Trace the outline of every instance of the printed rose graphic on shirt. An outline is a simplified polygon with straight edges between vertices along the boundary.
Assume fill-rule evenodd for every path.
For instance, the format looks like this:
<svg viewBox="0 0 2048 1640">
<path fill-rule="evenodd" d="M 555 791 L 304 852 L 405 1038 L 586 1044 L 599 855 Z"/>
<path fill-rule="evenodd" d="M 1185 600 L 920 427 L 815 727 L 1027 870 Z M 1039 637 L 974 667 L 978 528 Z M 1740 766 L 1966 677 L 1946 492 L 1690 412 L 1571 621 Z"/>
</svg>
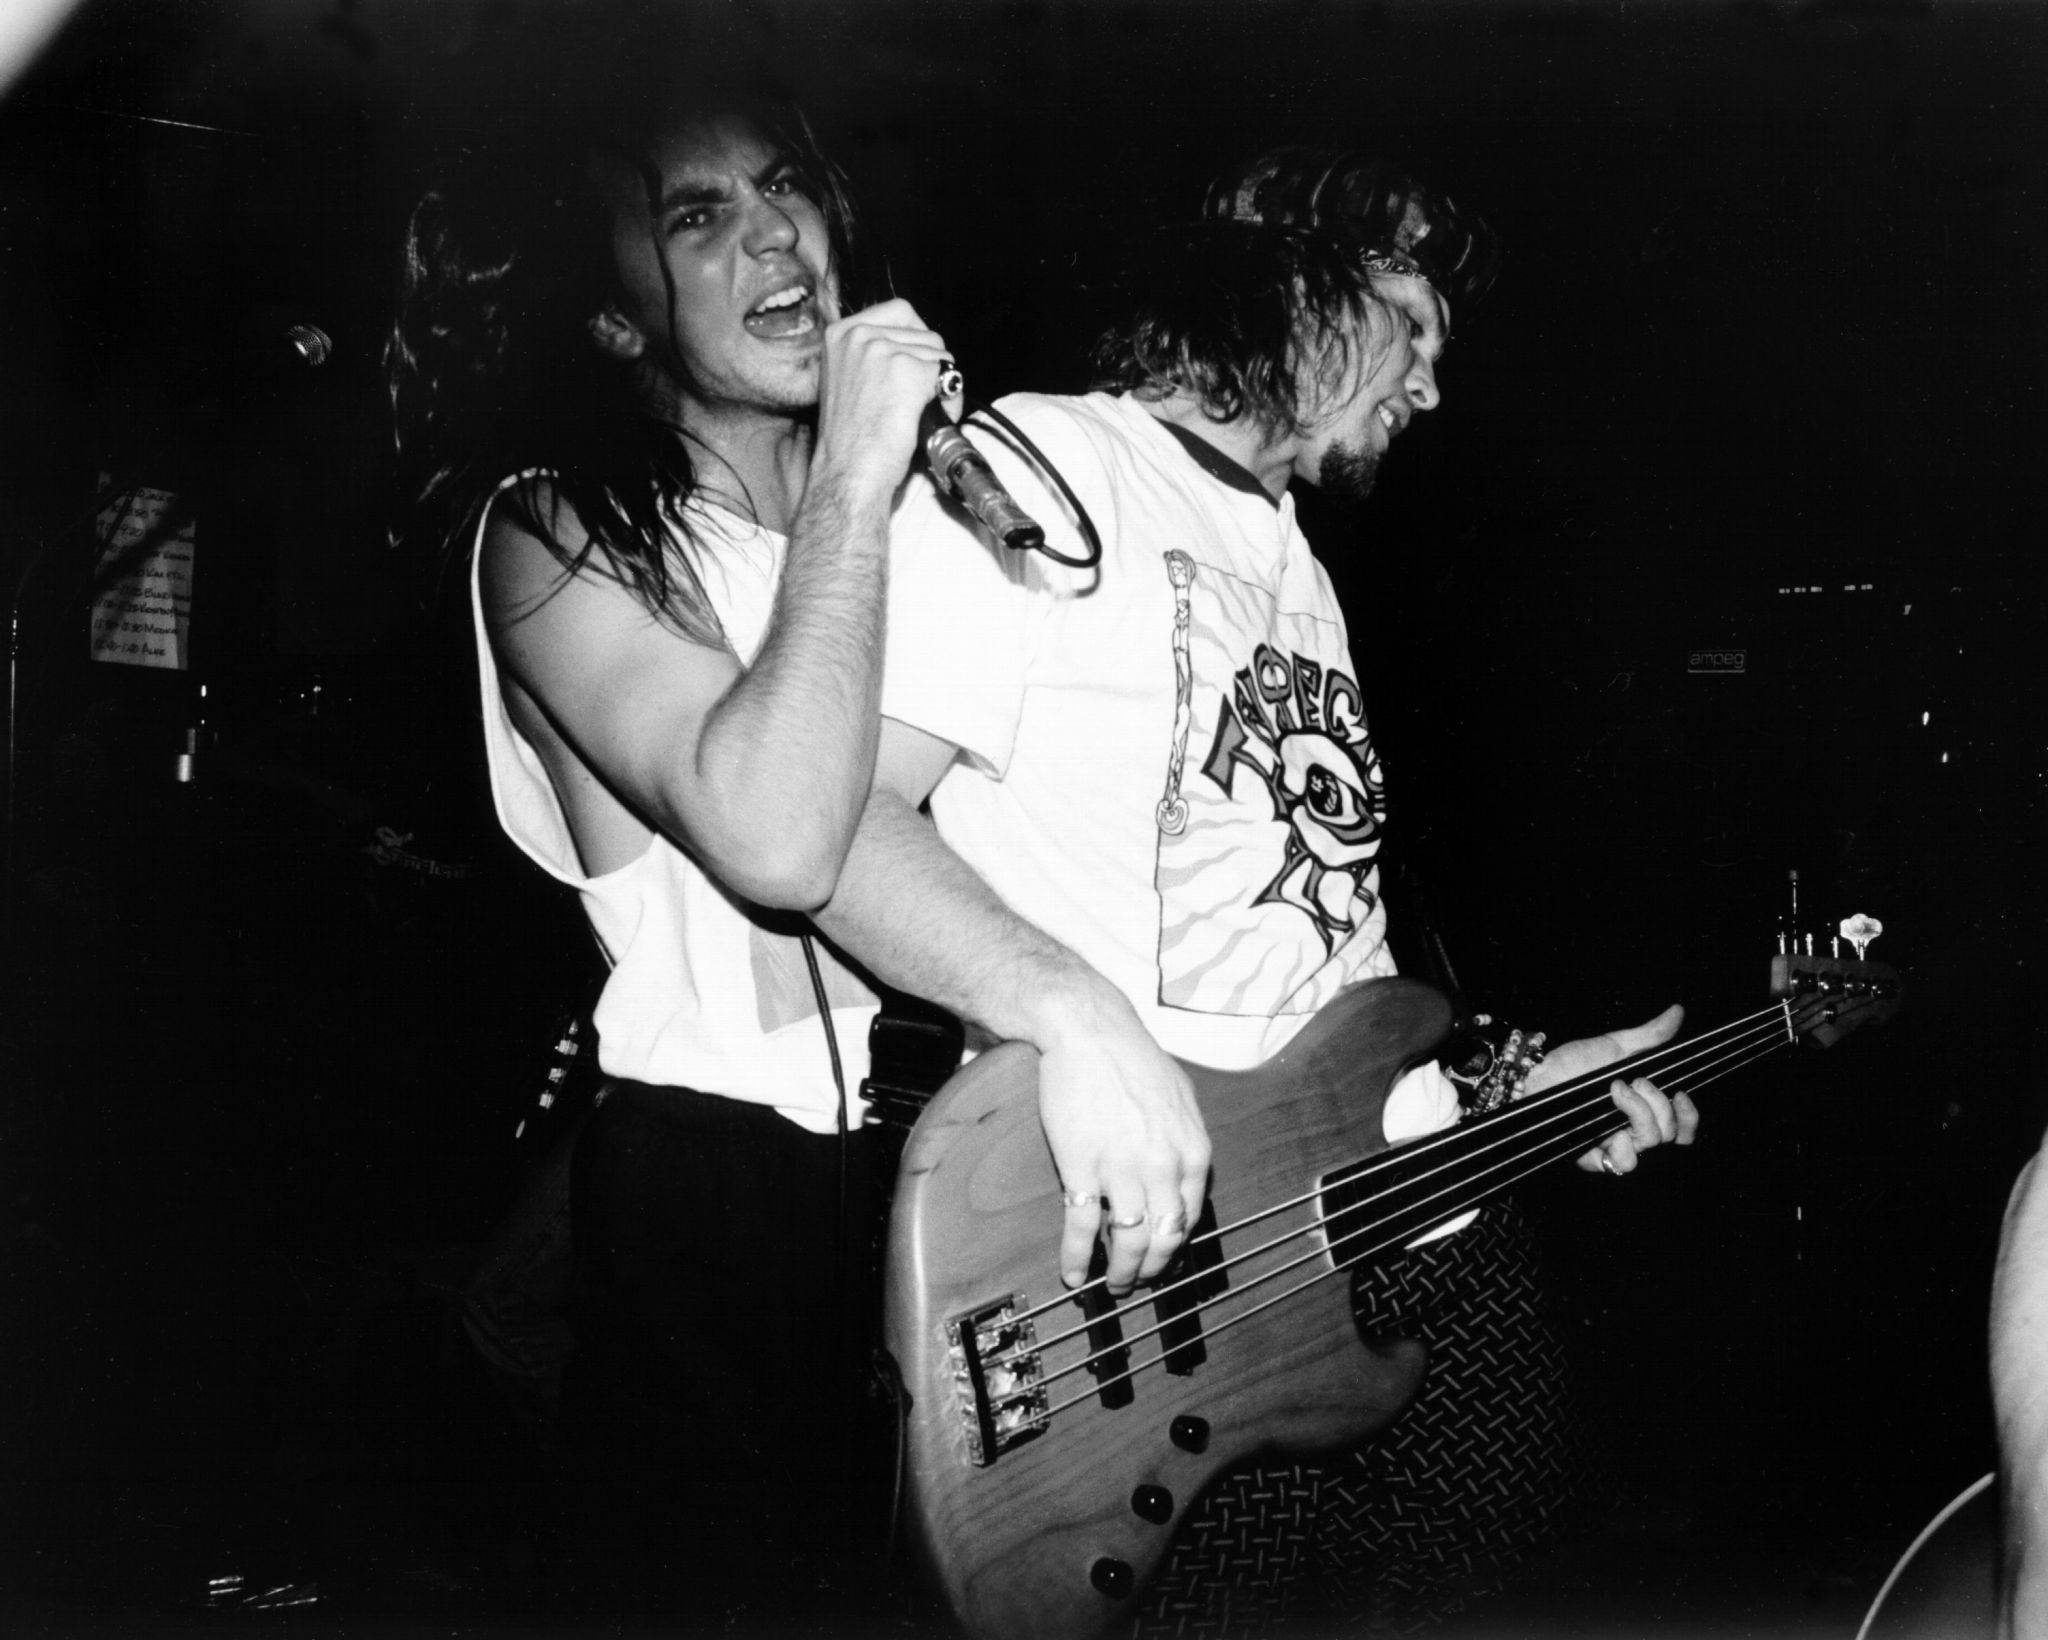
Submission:
<svg viewBox="0 0 2048 1640">
<path fill-rule="evenodd" d="M 1181 693 L 1166 791 L 1160 806 L 1161 1002 L 1215 1013 L 1311 1012 L 1343 985 L 1367 972 L 1388 972 L 1375 867 L 1385 819 L 1384 782 L 1336 622 L 1280 609 L 1269 591 L 1169 553 L 1167 570 L 1176 595 L 1175 666 Z"/>
<path fill-rule="evenodd" d="M 1293 906 L 1309 918 L 1329 952 L 1377 902 L 1363 881 L 1378 851 L 1384 803 L 1383 784 L 1350 677 L 1302 657 L 1284 657 L 1261 645 L 1253 665 L 1238 672 L 1202 773 L 1227 794 L 1242 768 L 1264 784 L 1275 816 L 1288 824 L 1283 862 L 1257 899 Z"/>
</svg>

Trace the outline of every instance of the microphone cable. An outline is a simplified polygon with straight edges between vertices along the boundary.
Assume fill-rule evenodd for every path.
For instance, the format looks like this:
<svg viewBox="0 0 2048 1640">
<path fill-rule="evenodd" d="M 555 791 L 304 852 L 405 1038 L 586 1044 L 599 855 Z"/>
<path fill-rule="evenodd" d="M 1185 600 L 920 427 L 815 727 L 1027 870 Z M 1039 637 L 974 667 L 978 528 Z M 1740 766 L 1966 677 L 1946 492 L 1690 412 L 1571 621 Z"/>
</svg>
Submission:
<svg viewBox="0 0 2048 1640">
<path fill-rule="evenodd" d="M 1059 469 L 1008 416 L 987 402 L 965 401 L 959 425 L 966 426 L 979 417 L 988 418 L 981 425 L 994 424 L 994 430 L 1057 487 L 1088 547 L 1081 557 L 1056 551 L 1042 537 L 1028 547 L 1066 567 L 1089 570 L 1100 564 L 1102 541 L 1089 513 Z"/>
<path fill-rule="evenodd" d="M 850 1106 L 839 1045 L 812 933 L 807 928 L 799 938 L 824 1033 L 831 1074 L 838 1097 L 837 1124 L 839 1184 L 838 1231 L 835 1253 L 835 1285 L 840 1295 L 839 1342 L 840 1365 L 851 1371 L 855 1360 L 854 1339 L 861 1327 L 858 1318 L 849 1319 L 848 1281 L 854 1252 L 848 1245 L 854 1230 L 849 1218 Z M 907 1482 L 907 1446 L 905 1435 L 910 1403 L 895 1360 L 883 1344 L 874 1344 L 869 1367 L 893 1421 L 890 1474 L 878 1545 L 882 1559 L 878 1586 L 887 1602 L 892 1577 L 904 1577 L 898 1565 L 904 1546 L 904 1510 Z M 843 1496 L 852 1503 L 860 1498 L 850 1446 L 859 1436 L 850 1430 L 843 1438 L 840 1453 Z M 880 1298 L 883 1276 L 879 1266 L 872 1269 L 873 1283 L 860 1296 Z M 877 1177 L 872 1184 L 893 1196 L 893 1181 Z M 899 1605 L 909 1598 L 900 1590 L 894 1597 Z M 860 1243 L 871 1244 L 873 1238 L 863 1230 Z"/>
</svg>

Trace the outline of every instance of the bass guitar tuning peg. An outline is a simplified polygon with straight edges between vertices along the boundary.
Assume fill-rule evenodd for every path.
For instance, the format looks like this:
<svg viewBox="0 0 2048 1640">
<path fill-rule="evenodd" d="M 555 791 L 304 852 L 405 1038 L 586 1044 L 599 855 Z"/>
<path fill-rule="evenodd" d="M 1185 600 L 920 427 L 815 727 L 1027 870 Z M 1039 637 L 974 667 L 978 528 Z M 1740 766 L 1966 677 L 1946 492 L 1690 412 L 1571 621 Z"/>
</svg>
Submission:
<svg viewBox="0 0 2048 1640">
<path fill-rule="evenodd" d="M 1883 925 L 1879 920 L 1866 914 L 1859 913 L 1843 920 L 1839 926 L 1840 937 L 1847 940 L 1854 947 L 1858 961 L 1865 960 L 1868 945 L 1883 932 Z"/>
</svg>

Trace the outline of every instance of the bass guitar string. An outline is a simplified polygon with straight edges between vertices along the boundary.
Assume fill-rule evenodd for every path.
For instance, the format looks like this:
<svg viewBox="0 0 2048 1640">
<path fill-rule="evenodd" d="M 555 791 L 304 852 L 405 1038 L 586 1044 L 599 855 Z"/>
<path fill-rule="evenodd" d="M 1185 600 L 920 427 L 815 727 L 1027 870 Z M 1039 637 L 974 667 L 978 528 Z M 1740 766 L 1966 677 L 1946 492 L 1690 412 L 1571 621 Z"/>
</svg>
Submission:
<svg viewBox="0 0 2048 1640">
<path fill-rule="evenodd" d="M 1259 1287 L 1326 1256 L 1340 1260 L 1339 1270 L 1416 1235 L 1433 1222 L 1442 1222 L 1549 1163 L 1575 1153 L 1595 1137 L 1619 1131 L 1627 1125 L 1605 1094 L 1569 1113 L 1556 1112 L 1534 1129 L 1551 1124 L 1561 1115 L 1577 1115 L 1580 1119 L 1568 1128 L 1531 1143 L 1527 1133 L 1515 1135 L 1521 1146 L 1508 1158 L 1468 1172 L 1458 1182 L 1355 1228 L 1340 1228 L 1343 1221 L 1403 1191 L 1410 1193 L 1456 1163 L 1442 1164 L 1427 1173 L 1402 1181 L 1374 1196 L 1346 1206 L 1327 1219 L 1322 1218 L 1232 1258 L 1220 1267 L 1227 1271 L 1310 1234 L 1325 1232 L 1326 1243 L 1230 1292 L 1239 1298 Z M 1749 1043 L 1730 1049 L 1727 1043 L 1715 1043 L 1718 1060 L 1696 1051 L 1689 1058 L 1706 1061 L 1683 1073 L 1683 1082 L 1668 1076 L 1673 1094 L 1704 1086 L 1738 1068 L 1790 1044 L 1790 1039 L 1778 1037 L 1775 1030 L 1759 1045 L 1754 1027 L 1745 1032 Z M 1104 1355 L 1120 1352 L 1158 1335 L 1174 1319 L 1170 1317 L 1052 1374 L 1043 1382 L 1052 1383 L 1090 1367 Z M 1312 1286 L 1336 1271 L 1325 1269 L 1312 1278 L 1216 1324 L 1210 1331 L 1218 1332 Z M 1461 1185 L 1467 1188 L 1533 1155 L 1536 1159 L 1509 1178 L 1491 1180 L 1461 1200 L 1436 1206 L 1439 1198 Z M 1199 1272 L 1128 1303 L 1151 1303 L 1216 1272 Z M 1089 1329 L 1086 1322 L 1034 1345 L 1033 1352 L 1043 1353 L 1084 1334 Z M 1679 1049 L 1693 1049 L 1717 1036 L 1734 1036 L 1738 1027 L 1730 1026 L 1674 1046 L 1666 1052 L 1674 1057 Z M 1357 1241 L 1382 1231 L 1404 1217 L 1412 1222 L 1369 1248 L 1354 1250 Z M 1501 1148 L 1511 1136 L 1503 1136 L 1459 1159 L 1467 1163 Z M 991 1365 L 1015 1364 L 1016 1354 L 990 1356 Z M 1099 1381 L 1079 1399 L 1085 1399 L 1118 1379 Z M 1124 1377 L 1164 1361 L 1163 1355 L 1129 1370 Z M 1308 1202 L 1321 1192 L 1311 1192 L 1297 1199 L 1296 1206 Z M 1035 1316 L 1057 1306 L 1057 1302 L 1028 1313 Z M 1120 1305 L 1112 1314 L 1118 1319 L 1129 1313 Z M 1240 1223 L 1255 1222 L 1277 1208 Z M 1097 1317 L 1097 1324 L 1112 1317 Z M 1327 1233 L 1337 1226 L 1334 1238 Z M 1591 1080 L 1608 1081 L 1604 1075 Z"/>
<path fill-rule="evenodd" d="M 1535 1103 L 1552 1102 L 1562 1093 L 1594 1083 L 1603 1083 L 1612 1079 L 1615 1073 L 1632 1068 L 1640 1069 L 1659 1057 L 1681 1061 L 1676 1068 L 1683 1070 L 1685 1053 L 1690 1051 L 1690 1061 L 1701 1061 L 1706 1055 L 1700 1051 L 1703 1044 L 1713 1044 L 1711 1050 L 1721 1056 L 1696 1065 L 1682 1084 L 1660 1069 L 1659 1073 L 1672 1083 L 1671 1093 L 1690 1092 L 1797 1040 L 1791 1028 L 1789 1003 L 1781 1003 L 1730 1025 L 1644 1056 L 1634 1063 L 1622 1062 L 1604 1067 L 1578 1082 L 1565 1084 L 1556 1093 L 1543 1095 Z M 1481 1200 L 1541 1167 L 1573 1153 L 1597 1130 L 1603 1128 L 1609 1133 L 1620 1131 L 1627 1123 L 1614 1120 L 1614 1108 L 1605 1098 L 1592 1102 L 1594 1120 L 1577 1125 L 1562 1135 L 1552 1135 L 1536 1148 L 1543 1152 L 1536 1161 L 1509 1179 L 1491 1182 L 1466 1201 L 1434 1209 L 1422 1216 L 1422 1210 L 1429 1207 L 1434 1197 L 1410 1204 L 1367 1225 L 1339 1232 L 1334 1251 L 1341 1250 L 1344 1268 L 1414 1235 L 1427 1226 L 1431 1220 L 1442 1222 L 1476 1201 Z M 1087 1368 L 1103 1354 L 1121 1352 L 1162 1332 L 1170 1320 L 1152 1326 L 1127 1339 L 1122 1339 L 1108 1350 L 1100 1352 L 1054 1374 L 1049 1383 Z M 1317 1230 L 1326 1228 L 1327 1221 L 1320 1220 L 1235 1257 L 1221 1268 L 1227 1269 Z M 1751 1023 L 1754 1019 L 1782 1013 L 1787 1028 L 1785 1036 L 1779 1037 L 1773 1024 L 1766 1044 L 1745 1049 L 1742 1045 L 1744 1038 L 1753 1044 L 1758 1033 Z M 1241 1296 L 1253 1288 L 1323 1256 L 1323 1249 L 1316 1249 L 1234 1291 L 1234 1296 Z M 1359 1238 L 1375 1233 L 1405 1215 L 1415 1220 L 1401 1231 L 1370 1248 L 1354 1252 L 1350 1248 Z M 1425 1174 L 1393 1186 L 1376 1197 L 1366 1199 L 1339 1210 L 1343 1214 L 1354 1214 L 1402 1189 L 1411 1190 L 1432 1175 Z M 1313 1284 L 1334 1271 L 1324 1271 L 1311 1280 L 1274 1297 L 1265 1304 L 1231 1319 L 1243 1319 Z M 1049 1350 L 1087 1331 L 1087 1323 L 1034 1345 L 1035 1351 Z M 1199 1273 L 1161 1289 L 1156 1289 L 1137 1302 L 1151 1302 L 1163 1294 L 1170 1294 L 1203 1277 Z M 1500 1163 L 1469 1176 L 1468 1184 L 1499 1170 Z M 1250 1223 L 1284 1209 L 1286 1203 L 1239 1222 Z M 1419 1146 L 1406 1147 L 1390 1160 L 1405 1161 Z M 1164 1356 L 1143 1364 L 1120 1376 L 1128 1377 L 1148 1365 L 1164 1362 Z M 1015 1357 L 998 1355 L 989 1359 L 996 1364 L 1014 1361 Z M 1312 1200 L 1318 1192 L 1311 1192 L 1295 1200 L 1297 1205 Z M 1715 1038 L 1726 1038 L 1739 1044 L 1734 1051 L 1729 1051 L 1727 1042 L 1717 1042 Z M 1504 1136 L 1474 1154 L 1497 1148 L 1504 1140 Z M 1508 1163 L 1533 1153 L 1526 1148 Z M 1219 1322 L 1211 1331 L 1220 1331 L 1231 1322 Z M 1029 1314 L 1041 1314 L 1057 1305 L 1049 1305 Z M 1087 1393 L 1097 1393 L 1105 1384 L 1099 1383 Z M 1114 1316 L 1121 1317 L 1125 1312 L 1120 1306 Z M 1495 1124 L 1489 1124 L 1482 1132 L 1492 1130 Z M 1226 1232 L 1220 1230 L 1210 1234 L 1219 1235 Z M 1446 1171 L 1441 1167 L 1432 1172 Z M 1437 1195 L 1448 1193 L 1440 1190 Z"/>
<path fill-rule="evenodd" d="M 1458 1153 L 1427 1172 L 1416 1172 L 1413 1164 L 1449 1147 L 1441 1142 L 1421 1141 L 1385 1155 L 1353 1177 L 1356 1181 L 1397 1168 L 1409 1175 L 1343 1211 L 1353 1214 L 1394 1192 L 1413 1189 L 1435 1175 L 1511 1143 L 1525 1142 L 1529 1130 L 1594 1111 L 1604 1120 L 1617 1114 L 1605 1087 L 1612 1078 L 1598 1073 L 1563 1084 L 1560 1089 L 1525 1102 L 1498 1118 L 1470 1128 L 1450 1130 Z M 1674 1059 L 1673 1073 L 1727 1046 L 1721 1039 L 1754 1039 L 1759 1030 L 1753 1016 L 1664 1049 L 1664 1056 Z M 1199 1246 L 1286 1211 L 1314 1203 L 1324 1192 L 1318 1187 L 1194 1239 Z M 1237 1254 L 1220 1268 L 1227 1269 L 1274 1251 L 1318 1228 L 1315 1223 L 1285 1233 Z M 1145 1301 L 1169 1298 L 1215 1273 L 1195 1271 L 1145 1295 Z M 1039 1350 L 1050 1349 L 1089 1330 L 1085 1320 L 1039 1343 Z M 1031 1321 L 1061 1308 L 1063 1296 L 1015 1318 Z M 1590 1091 L 1598 1090 L 1576 1105 L 1564 1106 L 1564 1099 Z M 1260 1280 L 1270 1280 L 1296 1266 L 1286 1264 Z M 1100 1285 L 1099 1280 L 1072 1291 L 1074 1297 Z M 1445 1207 L 1440 1215 L 1447 1219 L 1463 1207 Z"/>
<path fill-rule="evenodd" d="M 1469 1127 L 1455 1126 L 1386 1152 L 1367 1162 L 1349 1183 L 1395 1169 L 1411 1174 L 1416 1163 L 1448 1148 L 1461 1153 L 1441 1166 L 1453 1166 L 1484 1137 L 1490 1144 L 1476 1147 L 1476 1153 L 1510 1141 L 1541 1120 L 1568 1118 L 1587 1107 L 1584 1102 L 1565 1110 L 1565 1103 L 1594 1089 L 1598 1097 L 1591 1102 L 1605 1111 L 1613 1108 L 1606 1088 L 1618 1075 L 1669 1077 L 1705 1055 L 1720 1051 L 1727 1040 L 1756 1033 L 1759 1020 L 1771 1019 L 1773 1031 L 1781 1010 L 1774 1006 L 1687 1039 L 1608 1066 L 1517 1103 L 1495 1119 Z M 1192 1239 L 1191 1245 L 1200 1246 L 1316 1200 L 1324 1191 L 1319 1185 Z M 1100 1277 L 1016 1317 L 1019 1322 L 1037 1319 L 1102 1285 Z M 1148 1300 L 1168 1296 L 1203 1278 L 1199 1271 L 1147 1294 Z M 1295 1230 L 1236 1256 L 1238 1261 L 1262 1254 L 1304 1233 Z M 1040 1345 L 1042 1349 L 1086 1330 L 1085 1323 Z M 1398 1189 L 1413 1181 L 1405 1179 L 1389 1188 Z"/>
<path fill-rule="evenodd" d="M 1756 1030 L 1758 1020 L 1778 1021 L 1781 1011 L 1775 1005 L 1679 1042 L 1612 1064 L 1517 1103 L 1485 1126 L 1454 1126 L 1383 1153 L 1365 1163 L 1355 1178 L 1362 1179 L 1373 1173 L 1410 1167 L 1415 1161 L 1440 1150 L 1467 1147 L 1480 1133 L 1505 1133 L 1498 1124 L 1512 1121 L 1517 1129 L 1533 1117 L 1593 1089 L 1604 1099 L 1607 1085 L 1619 1076 L 1667 1076 L 1680 1070 L 1701 1054 L 1717 1051 L 1722 1039 Z M 1318 1186 L 1193 1239 L 1197 1242 L 1239 1232 L 1255 1223 L 1314 1200 L 1322 1191 Z M 1032 1317 L 1058 1307 L 1059 1299 L 1027 1315 Z M 1088 1290 L 1086 1286 L 1072 1291 L 1077 1294 Z"/>
<path fill-rule="evenodd" d="M 1539 1111 L 1593 1088 L 1603 1092 L 1612 1080 L 1645 1077 L 1655 1080 L 1678 1073 L 1703 1054 L 1717 1051 L 1724 1039 L 1758 1029 L 1760 1022 L 1769 1021 L 1772 1030 L 1783 1017 L 1781 1005 L 1773 1004 L 1698 1035 L 1610 1064 L 1511 1105 L 1503 1115 L 1516 1116 Z M 1455 1125 L 1382 1154 L 1370 1168 L 1389 1168 L 1411 1156 L 1453 1146 L 1461 1129 Z"/>
<path fill-rule="evenodd" d="M 1618 1131 L 1627 1125 L 1604 1097 L 1578 1107 L 1576 1124 L 1531 1144 L 1525 1134 L 1518 1149 L 1504 1161 L 1470 1171 L 1453 1185 L 1355 1228 L 1339 1230 L 1329 1251 L 1334 1258 L 1341 1248 L 1344 1266 L 1409 1238 L 1487 1198 L 1537 1168 L 1577 1152 L 1593 1139 Z M 1328 1227 L 1404 1190 L 1411 1191 L 1447 1169 L 1440 1167 L 1427 1174 L 1392 1187 L 1373 1198 L 1342 1208 L 1328 1220 L 1321 1218 L 1232 1258 L 1220 1267 L 1227 1271 Z M 1789 1044 L 1773 1035 L 1699 1067 L 1681 1083 L 1673 1082 L 1671 1092 L 1688 1092 Z M 1325 1249 L 1319 1246 L 1231 1291 L 1237 1297 L 1323 1258 Z M 1463 1198 L 1444 1203 L 1437 1200 L 1458 1186 L 1470 1187 L 1535 1153 L 1540 1159 L 1509 1178 L 1490 1181 Z M 1379 1232 L 1405 1217 L 1411 1222 L 1370 1249 L 1350 1250 L 1357 1239 Z M 1087 1330 L 1084 1323 L 1034 1346 L 1041 1353 L 1077 1337 Z M 1124 1349 L 1155 1335 L 1171 1322 L 1160 1322 L 1115 1345 Z M 1201 1279 L 1193 1275 L 1129 1303 L 1143 1303 Z M 1094 1356 L 1056 1372 L 1049 1382 L 1091 1366 Z M 1475 1152 L 1471 1160 L 1502 1147 L 1497 1141 Z M 1002 1365 L 1004 1356 L 990 1358 Z"/>
<path fill-rule="evenodd" d="M 1312 1277 L 1212 1326 L 1205 1326 L 1205 1336 L 1213 1336 L 1235 1321 L 1245 1319 L 1344 1270 L 1370 1254 L 1412 1238 L 1434 1221 L 1446 1219 L 1554 1160 L 1574 1154 L 1589 1143 L 1626 1125 L 1612 1107 L 1592 1113 L 1573 1127 L 1516 1153 L 1463 1183 L 1469 1185 L 1489 1172 L 1499 1172 L 1534 1154 L 1538 1159 L 1531 1167 L 1485 1185 L 1473 1195 L 1436 1208 L 1373 1247 L 1350 1251 L 1350 1244 L 1381 1229 L 1401 1217 L 1431 1207 L 1427 1199 L 1353 1230 L 1346 1230 L 1243 1283 L 1202 1306 L 1205 1312 L 1307 1267 L 1323 1267 L 1326 1259 L 1337 1261 L 1335 1268 L 1318 1268 Z M 1047 1385 L 1093 1366 L 1101 1356 L 1133 1346 L 1159 1334 L 1167 1323 L 1157 1322 L 1111 1347 L 1044 1376 Z M 1317 1219 L 1284 1236 L 1230 1260 L 1222 1268 L 1234 1269 L 1265 1252 L 1328 1230 L 1331 1220 Z M 1035 1346 L 1040 1353 L 1080 1336 L 1087 1328 L 1079 1326 Z M 1147 1298 L 1125 1301 L 1133 1306 L 1151 1301 Z M 1128 1312 L 1120 1306 L 1114 1317 L 1123 1318 Z M 1104 1379 L 1087 1393 L 1107 1386 Z M 1008 1364 L 1001 1356 L 995 1363 Z"/>
<path fill-rule="evenodd" d="M 1556 1135 L 1505 1163 L 1527 1160 L 1528 1164 L 1506 1179 L 1494 1181 L 1459 1207 L 1438 1210 L 1432 1217 L 1449 1217 L 1582 1148 L 1590 1135 L 1600 1131 L 1606 1119 L 1601 1117 L 1565 1134 Z M 1352 1266 L 1396 1245 L 1415 1232 L 1412 1227 L 1358 1252 L 1345 1251 L 1342 1262 L 1258 1303 L 1205 1326 L 1204 1337 L 1213 1337 L 1337 1275 L 1348 1275 Z M 1101 1378 L 1079 1394 L 1049 1407 L 1038 1416 L 1046 1420 L 1083 1403 L 1107 1389 L 1166 1363 L 1168 1352 L 1141 1361 L 1117 1374 Z M 1747 1065 L 1793 1045 L 1776 1036 L 1719 1069 L 1689 1080 L 1672 1091 L 1691 1093 Z M 1114 1347 L 1052 1373 L 1041 1381 L 1050 1385 L 1087 1368 L 1104 1354 L 1120 1352 L 1159 1334 L 1164 1323 L 1150 1327 Z M 1234 1292 L 1238 1297 L 1267 1280 L 1323 1258 L 1323 1249 L 1318 1249 Z M 1346 1242 L 1371 1234 L 1391 1220 L 1384 1219 L 1340 1238 Z M 1619 1131 L 1625 1122 L 1605 1124 L 1605 1132 Z M 1062 1336 L 1070 1339 L 1084 1328 Z M 1004 1357 L 990 1358 L 1001 1365 Z"/>
</svg>

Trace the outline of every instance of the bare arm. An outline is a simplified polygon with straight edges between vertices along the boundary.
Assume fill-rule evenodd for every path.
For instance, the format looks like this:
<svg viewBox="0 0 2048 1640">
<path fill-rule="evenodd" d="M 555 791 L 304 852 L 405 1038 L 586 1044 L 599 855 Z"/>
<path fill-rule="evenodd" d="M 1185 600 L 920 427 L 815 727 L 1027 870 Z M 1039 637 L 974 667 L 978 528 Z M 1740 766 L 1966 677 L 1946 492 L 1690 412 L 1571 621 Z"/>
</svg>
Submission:
<svg viewBox="0 0 2048 1640">
<path fill-rule="evenodd" d="M 2004 1542 L 1998 1633 L 2003 1636 L 2037 1635 L 2048 1629 L 2048 1179 L 2038 1154 L 2022 1173 L 2009 1202 L 1994 1281 L 1991 1315 L 1992 1384 L 1999 1443 Z"/>
<path fill-rule="evenodd" d="M 1157 1274 L 1180 1245 L 1205 1195 L 1210 1145 L 1186 1073 L 1153 1042 L 1124 997 L 1073 952 L 1012 912 L 944 842 L 916 808 L 954 754 L 949 745 L 885 719 L 873 793 L 831 902 L 816 916 L 820 928 L 883 979 L 968 1017 L 999 1037 L 1038 1047 L 1041 1120 L 1065 1189 L 1085 1199 L 1067 1208 L 1060 1252 L 1063 1279 L 1083 1281 L 1104 1214 L 1089 1198 L 1106 1198 L 1111 1218 L 1146 1218 L 1110 1231 L 1107 1283 L 1118 1292 Z"/>
<path fill-rule="evenodd" d="M 834 323 L 827 334 L 819 432 L 765 639 L 748 668 L 727 648 L 691 641 L 658 621 L 597 567 L 569 576 L 543 542 L 501 514 L 487 533 L 483 569 L 486 613 L 502 664 L 587 767 L 636 815 L 689 847 L 732 890 L 763 905 L 809 908 L 829 895 L 867 794 L 875 747 L 889 514 L 913 450 L 917 418 L 931 394 L 944 344 L 900 301 Z"/>
</svg>

